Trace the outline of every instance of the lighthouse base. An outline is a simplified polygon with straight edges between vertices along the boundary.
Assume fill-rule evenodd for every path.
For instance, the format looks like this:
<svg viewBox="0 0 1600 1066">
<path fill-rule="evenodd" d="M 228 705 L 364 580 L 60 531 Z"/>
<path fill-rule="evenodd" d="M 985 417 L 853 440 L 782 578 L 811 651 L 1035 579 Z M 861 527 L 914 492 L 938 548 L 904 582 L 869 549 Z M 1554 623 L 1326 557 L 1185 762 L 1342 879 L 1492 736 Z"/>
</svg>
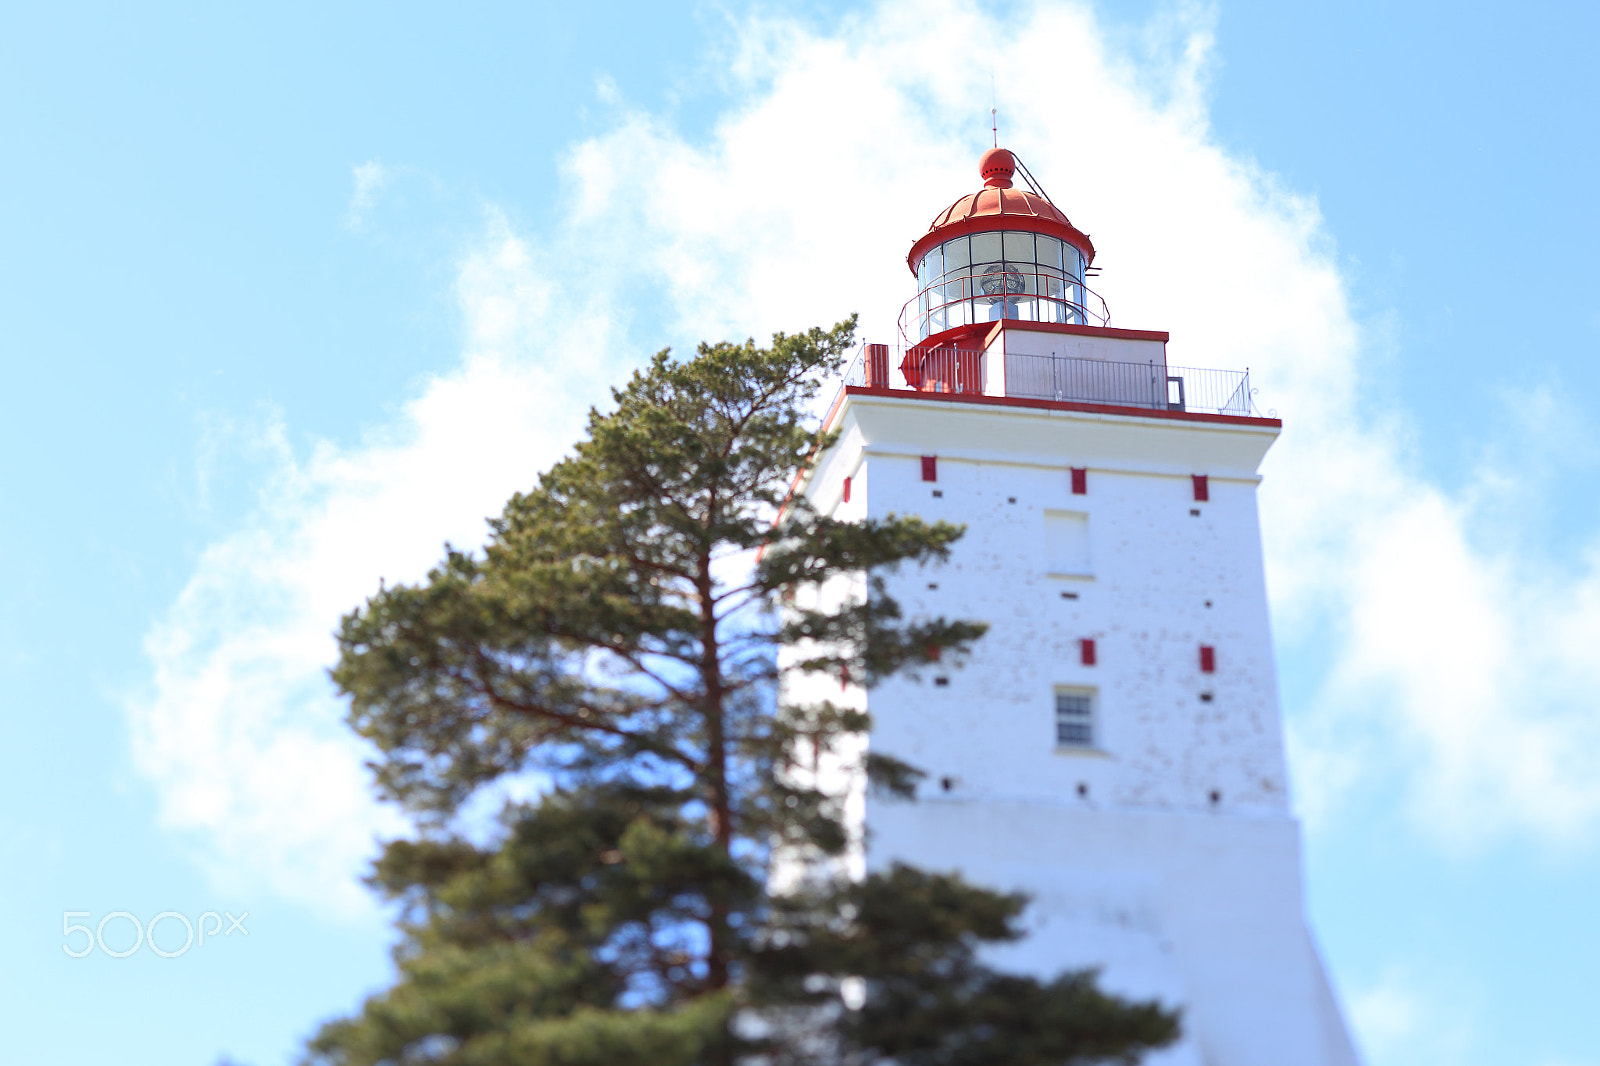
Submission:
<svg viewBox="0 0 1600 1066">
<path fill-rule="evenodd" d="M 1193 813 L 1097 810 L 1089 806 L 940 796 L 913 803 L 871 802 L 868 865 L 877 868 L 897 859 L 931 870 L 956 870 L 976 884 L 1030 894 L 1026 939 L 993 952 L 990 961 L 999 968 L 1049 977 L 1067 969 L 1099 968 L 1102 987 L 1116 994 L 1183 1008 L 1181 1044 L 1146 1059 L 1150 1066 L 1353 1066 L 1359 1062 L 1302 915 L 1299 826 L 1292 818 Z"/>
</svg>

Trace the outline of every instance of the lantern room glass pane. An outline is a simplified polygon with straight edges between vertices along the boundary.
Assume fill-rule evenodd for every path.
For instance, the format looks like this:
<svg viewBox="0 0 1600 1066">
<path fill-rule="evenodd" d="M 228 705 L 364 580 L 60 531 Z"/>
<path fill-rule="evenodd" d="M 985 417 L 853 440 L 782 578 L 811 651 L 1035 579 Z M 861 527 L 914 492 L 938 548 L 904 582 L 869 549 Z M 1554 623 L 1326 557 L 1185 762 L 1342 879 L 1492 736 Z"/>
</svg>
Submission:
<svg viewBox="0 0 1600 1066">
<path fill-rule="evenodd" d="M 1055 238 L 1041 235 L 1036 235 L 1036 259 L 1040 266 L 1057 270 L 1061 265 L 1061 242 Z"/>
<path fill-rule="evenodd" d="M 961 269 L 964 273 L 964 268 L 971 262 L 969 254 L 969 243 L 967 237 L 961 237 L 945 242 L 942 246 L 942 251 L 946 272 L 952 272 Z"/>
<path fill-rule="evenodd" d="M 1026 232 L 1007 231 L 1003 233 L 1004 259 L 1010 262 L 1031 264 L 1035 263 L 1034 234 Z"/>
<path fill-rule="evenodd" d="M 996 263 L 1002 260 L 1001 241 L 1001 235 L 996 232 L 975 234 L 971 237 L 972 247 L 972 262 L 976 264 L 985 264 Z"/>
<path fill-rule="evenodd" d="M 916 265 L 917 287 L 914 316 L 908 326 L 917 340 L 965 324 L 1006 319 L 1027 321 L 1085 323 L 1084 254 L 1062 238 L 1024 230 L 1002 230 L 952 238 L 930 249 Z"/>
</svg>

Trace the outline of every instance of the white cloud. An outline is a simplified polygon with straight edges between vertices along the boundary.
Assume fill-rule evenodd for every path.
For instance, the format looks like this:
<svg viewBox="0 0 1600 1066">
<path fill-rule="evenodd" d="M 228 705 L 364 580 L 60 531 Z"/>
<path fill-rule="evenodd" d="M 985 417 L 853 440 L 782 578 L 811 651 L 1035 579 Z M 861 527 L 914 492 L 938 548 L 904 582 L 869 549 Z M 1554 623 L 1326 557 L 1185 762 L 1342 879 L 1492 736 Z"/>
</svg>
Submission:
<svg viewBox="0 0 1600 1066">
<path fill-rule="evenodd" d="M 1392 968 L 1375 983 L 1350 996 L 1349 1009 L 1350 1020 L 1371 1066 L 1405 1066 L 1423 1061 L 1441 1066 L 1466 1061 L 1474 1042 L 1475 1012 L 1471 1006 L 1482 996 L 1462 986 L 1460 979 L 1435 974 L 1424 983 L 1408 972 Z"/>
<path fill-rule="evenodd" d="M 1414 1037 L 1423 1024 L 1425 1012 L 1415 991 L 1392 973 L 1377 985 L 1351 996 L 1349 1010 L 1352 1022 L 1361 1036 L 1366 1047 L 1381 1060 L 1406 1041 Z"/>
<path fill-rule="evenodd" d="M 376 203 L 377 194 L 390 182 L 391 171 L 378 160 L 374 159 L 352 167 L 352 191 L 346 214 L 346 224 L 353 229 L 360 229 L 368 213 Z"/>
<path fill-rule="evenodd" d="M 557 283 L 539 273 L 528 245 L 492 216 L 486 234 L 457 270 L 465 350 L 459 367 L 430 381 L 394 423 L 351 450 L 322 445 L 303 460 L 294 455 L 281 424 L 264 429 L 261 444 L 280 456 L 251 523 L 206 550 L 181 596 L 146 639 L 154 670 L 152 693 L 131 705 L 136 763 L 160 789 L 162 817 L 169 826 L 199 834 L 207 864 L 222 880 L 265 881 L 277 892 L 337 911 L 360 910 L 366 894 L 355 881 L 376 832 L 393 832 L 399 823 L 371 801 L 359 743 L 348 733 L 325 673 L 334 655 L 332 632 L 340 617 L 374 591 L 379 580 L 416 580 L 439 558 L 442 542 L 479 543 L 485 520 L 575 440 L 588 405 L 601 398 L 606 368 L 594 376 L 593 352 L 615 347 L 602 314 L 576 314 L 555 325 L 545 303 Z M 529 357 L 538 341 L 543 359 Z"/>
<path fill-rule="evenodd" d="M 394 424 L 359 447 L 285 456 L 253 522 L 207 552 L 184 595 L 150 637 L 156 693 L 133 709 L 141 764 L 160 788 L 171 824 L 201 831 L 219 863 L 268 873 L 283 890 L 315 901 L 350 892 L 351 855 L 382 821 L 366 799 L 358 755 L 322 678 L 334 623 L 378 581 L 416 577 L 437 557 L 440 540 L 476 543 L 485 517 L 576 436 L 578 412 L 652 343 L 622 347 L 629 314 L 662 311 L 658 335 L 716 338 L 799 328 L 862 311 L 865 336 L 893 340 L 895 314 L 912 289 L 903 255 L 937 210 L 974 186 L 975 159 L 986 143 L 990 68 L 995 72 L 1006 139 L 1101 250 L 1102 288 L 1118 324 L 1171 329 L 1176 364 L 1251 368 L 1263 401 L 1286 417 L 1287 431 L 1269 458 L 1262 498 L 1275 607 L 1291 645 L 1331 643 L 1331 679 L 1293 732 L 1303 800 L 1315 816 L 1336 810 L 1344 790 L 1377 774 L 1402 774 L 1419 822 L 1448 841 L 1508 830 L 1570 837 L 1593 830 L 1600 803 L 1592 705 L 1600 599 L 1593 554 L 1566 570 L 1538 568 L 1475 541 L 1483 495 L 1450 496 L 1414 471 L 1398 420 L 1372 409 L 1359 332 L 1316 205 L 1210 139 L 1204 90 L 1210 24 L 1182 9 L 1146 37 L 1139 59 L 1112 52 L 1089 11 L 1078 6 L 1012 7 L 1004 20 L 961 0 L 890 4 L 847 19 L 835 36 L 769 17 L 740 23 L 722 65 L 739 101 L 705 137 L 692 139 L 659 116 L 623 107 L 608 132 L 576 146 L 564 166 L 570 220 L 534 254 L 500 223 L 459 269 L 466 337 L 459 366 L 428 384 Z"/>
</svg>

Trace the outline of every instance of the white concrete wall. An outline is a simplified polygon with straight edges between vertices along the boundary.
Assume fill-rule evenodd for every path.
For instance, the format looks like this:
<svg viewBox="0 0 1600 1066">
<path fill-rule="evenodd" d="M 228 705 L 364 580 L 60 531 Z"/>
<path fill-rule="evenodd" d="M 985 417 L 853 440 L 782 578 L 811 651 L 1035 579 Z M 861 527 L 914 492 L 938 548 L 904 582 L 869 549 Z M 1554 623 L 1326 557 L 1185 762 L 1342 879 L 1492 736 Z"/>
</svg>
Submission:
<svg viewBox="0 0 1600 1066">
<path fill-rule="evenodd" d="M 968 525 L 948 564 L 894 575 L 889 587 L 909 613 L 984 620 L 992 627 L 963 669 L 951 664 L 859 694 L 875 719 L 871 745 L 929 772 L 919 804 L 864 800 L 869 866 L 900 858 L 1034 896 L 1032 937 L 1006 953 L 1011 963 L 1046 975 L 1081 965 L 1103 965 L 1107 986 L 1129 995 L 1158 996 L 1185 1007 L 1186 1042 L 1151 1062 L 1243 1066 L 1355 1062 L 1302 919 L 1298 833 L 1289 805 L 1254 494 L 1257 464 L 1277 433 L 1269 427 L 1040 410 L 927 399 L 851 397 L 840 414 L 841 437 L 806 488 L 819 507 L 846 517 L 914 514 Z M 1057 748 L 1053 693 L 1058 686 L 1094 690 L 1097 702 L 1095 750 Z M 1046 532 L 1050 516 L 1081 516 L 1088 529 L 1087 566 L 1062 574 Z M 1209 475 L 1210 502 L 1193 501 L 1191 474 Z M 1199 645 L 1216 647 L 1217 673 L 1200 673 Z M 1070 467 L 1087 467 L 1087 494 L 1070 493 Z M 921 481 L 921 455 L 938 456 L 938 481 Z M 1079 663 L 1081 638 L 1096 640 L 1097 664 Z M 853 478 L 851 503 L 838 502 L 845 476 Z"/>
<path fill-rule="evenodd" d="M 1101 967 L 1105 988 L 1132 997 L 1156 997 L 1184 1008 L 1185 1042 L 1152 1062 L 1240 1066 L 1351 1066 L 1355 1060 L 1335 1011 L 1329 1025 L 1325 979 L 1303 925 L 1297 831 L 1292 819 L 1129 811 L 1088 803 L 1078 807 L 934 794 L 915 804 L 870 802 L 868 812 L 874 866 L 895 857 L 934 870 L 957 869 L 976 882 L 1029 892 L 1028 939 L 994 954 L 996 965 L 1046 975 L 1087 966 Z"/>
<path fill-rule="evenodd" d="M 1026 322 L 1007 322 L 988 350 L 992 355 L 995 349 L 1011 354 L 1055 356 L 1135 363 L 1152 362 L 1163 367 L 1166 363 L 1165 342 L 1133 338 L 1096 336 L 1058 332 L 1042 329 L 1029 329 Z"/>
<path fill-rule="evenodd" d="M 984 350 L 985 394 L 1031 396 L 1165 409 L 1169 400 L 1164 342 L 1133 338 L 1072 334 L 1028 327 L 1028 323 L 1008 323 Z"/>
<path fill-rule="evenodd" d="M 789 890 L 813 875 L 863 877 L 866 871 L 863 828 L 865 824 L 867 793 L 863 764 L 869 749 L 869 737 L 857 735 L 841 736 L 831 750 L 803 741 L 796 750 L 798 764 L 785 770 L 785 778 L 795 786 L 815 788 L 841 801 L 846 825 L 852 829 L 852 843 L 838 860 L 823 860 L 813 853 L 778 852 L 774 857 L 770 887 L 778 893 Z M 867 694 L 863 687 L 843 677 L 819 673 L 803 674 L 785 673 L 781 696 L 786 705 L 798 707 L 831 704 L 845 710 L 866 710 Z M 839 575 L 817 589 L 799 592 L 794 602 L 796 607 L 831 609 L 866 595 L 866 579 L 859 575 Z M 785 647 L 780 653 L 780 663 L 787 669 L 799 660 L 829 652 L 818 644 L 807 643 Z M 840 505 L 838 512 L 860 519 L 865 508 L 858 502 Z"/>
</svg>

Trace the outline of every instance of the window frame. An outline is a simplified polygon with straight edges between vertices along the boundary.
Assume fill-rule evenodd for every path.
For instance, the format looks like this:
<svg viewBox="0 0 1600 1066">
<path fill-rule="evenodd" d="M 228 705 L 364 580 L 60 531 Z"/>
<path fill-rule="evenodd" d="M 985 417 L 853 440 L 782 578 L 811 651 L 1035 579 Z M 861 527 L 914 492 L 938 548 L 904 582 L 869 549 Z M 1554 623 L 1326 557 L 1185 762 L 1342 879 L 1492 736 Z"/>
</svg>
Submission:
<svg viewBox="0 0 1600 1066">
<path fill-rule="evenodd" d="M 1101 729 L 1098 689 L 1074 685 L 1056 685 L 1052 691 L 1055 747 L 1057 751 L 1078 752 L 1101 752 L 1104 746 L 1100 743 Z M 1064 726 L 1079 726 L 1086 731 L 1087 738 L 1084 742 L 1064 738 Z M 1070 712 L 1064 717 L 1063 701 L 1067 699 L 1082 699 L 1086 704 L 1086 709 L 1080 712 Z"/>
</svg>

